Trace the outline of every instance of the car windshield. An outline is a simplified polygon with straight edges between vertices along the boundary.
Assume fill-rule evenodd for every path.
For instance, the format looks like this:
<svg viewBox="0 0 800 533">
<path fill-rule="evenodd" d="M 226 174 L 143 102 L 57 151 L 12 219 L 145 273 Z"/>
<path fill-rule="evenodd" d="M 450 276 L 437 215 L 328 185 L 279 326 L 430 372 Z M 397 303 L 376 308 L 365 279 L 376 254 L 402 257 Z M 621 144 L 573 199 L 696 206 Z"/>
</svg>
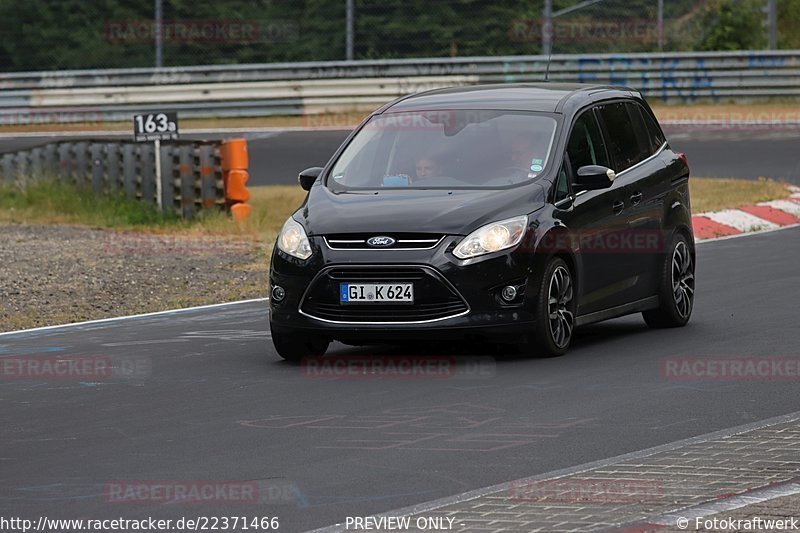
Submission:
<svg viewBox="0 0 800 533">
<path fill-rule="evenodd" d="M 537 178 L 546 166 L 552 146 L 557 122 L 552 116 L 527 112 L 499 110 L 446 110 L 384 114 L 372 117 L 352 140 L 336 162 L 326 183 L 333 190 L 393 188 L 502 188 Z"/>
</svg>

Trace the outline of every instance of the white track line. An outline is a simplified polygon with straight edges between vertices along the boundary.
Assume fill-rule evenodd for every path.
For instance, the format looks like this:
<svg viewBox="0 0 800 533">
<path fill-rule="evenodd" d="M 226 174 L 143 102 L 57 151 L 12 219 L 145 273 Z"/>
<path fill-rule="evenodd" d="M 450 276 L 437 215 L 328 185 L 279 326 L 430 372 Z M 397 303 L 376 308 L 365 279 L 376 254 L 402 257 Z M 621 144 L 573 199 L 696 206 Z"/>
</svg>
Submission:
<svg viewBox="0 0 800 533">
<path fill-rule="evenodd" d="M 7 336 L 65 328 L 125 320 L 180 313 L 198 310 L 206 310 L 223 307 L 248 303 L 263 302 L 268 301 L 268 298 L 251 299 L 215 304 L 176 309 L 117 317 L 105 318 L 72 323 L 48 326 L 5 332 L 0 332 L 0 336 Z"/>
<path fill-rule="evenodd" d="M 731 227 L 743 232 L 751 232 L 766 229 L 775 229 L 781 226 L 776 224 L 739 210 L 733 209 L 707 213 L 703 215 L 718 223 Z"/>
</svg>

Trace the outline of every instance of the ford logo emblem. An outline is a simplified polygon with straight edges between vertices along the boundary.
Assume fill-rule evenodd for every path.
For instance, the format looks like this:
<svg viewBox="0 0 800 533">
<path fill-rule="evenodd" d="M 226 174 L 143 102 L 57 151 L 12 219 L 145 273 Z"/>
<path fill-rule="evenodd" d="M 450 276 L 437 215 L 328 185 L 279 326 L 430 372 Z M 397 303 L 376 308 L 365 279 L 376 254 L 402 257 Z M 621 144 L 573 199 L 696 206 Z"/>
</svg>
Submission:
<svg viewBox="0 0 800 533">
<path fill-rule="evenodd" d="M 394 238 L 386 236 L 375 236 L 370 238 L 366 241 L 368 246 L 373 247 L 389 247 L 395 244 L 396 240 Z"/>
</svg>

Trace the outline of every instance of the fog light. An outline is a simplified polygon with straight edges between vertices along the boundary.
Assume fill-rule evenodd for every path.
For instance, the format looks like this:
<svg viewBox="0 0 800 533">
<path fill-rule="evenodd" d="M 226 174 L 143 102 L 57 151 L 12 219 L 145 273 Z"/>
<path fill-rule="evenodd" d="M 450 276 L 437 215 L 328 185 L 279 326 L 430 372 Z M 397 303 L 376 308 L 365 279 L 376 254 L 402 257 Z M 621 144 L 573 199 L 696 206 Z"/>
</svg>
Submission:
<svg viewBox="0 0 800 533">
<path fill-rule="evenodd" d="M 501 294 L 502 299 L 507 302 L 511 302 L 516 298 L 517 294 L 517 289 L 513 286 L 507 286 L 502 289 Z"/>
<path fill-rule="evenodd" d="M 279 302 L 283 300 L 285 297 L 285 290 L 280 286 L 274 286 L 272 290 L 272 297 L 275 302 Z"/>
</svg>

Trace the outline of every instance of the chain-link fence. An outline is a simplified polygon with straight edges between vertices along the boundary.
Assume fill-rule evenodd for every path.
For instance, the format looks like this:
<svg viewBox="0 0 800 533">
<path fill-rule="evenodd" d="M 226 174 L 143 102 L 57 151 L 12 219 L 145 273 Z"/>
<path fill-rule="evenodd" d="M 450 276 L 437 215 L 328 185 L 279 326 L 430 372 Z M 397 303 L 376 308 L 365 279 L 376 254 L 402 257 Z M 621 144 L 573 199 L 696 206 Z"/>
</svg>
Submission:
<svg viewBox="0 0 800 533">
<path fill-rule="evenodd" d="M 800 35 L 794 30 L 800 22 L 800 0 L 345 0 L 219 0 L 211 3 L 186 0 L 106 0 L 97 3 L 80 0 L 27 0 L 23 2 L 0 2 L 0 69 L 4 71 L 142 67 L 155 66 L 159 47 L 162 66 L 362 59 L 481 56 L 541 54 L 549 49 L 554 53 L 598 53 L 744 49 L 762 49 L 768 47 L 768 6 L 775 5 L 777 48 L 800 48 Z"/>
</svg>

